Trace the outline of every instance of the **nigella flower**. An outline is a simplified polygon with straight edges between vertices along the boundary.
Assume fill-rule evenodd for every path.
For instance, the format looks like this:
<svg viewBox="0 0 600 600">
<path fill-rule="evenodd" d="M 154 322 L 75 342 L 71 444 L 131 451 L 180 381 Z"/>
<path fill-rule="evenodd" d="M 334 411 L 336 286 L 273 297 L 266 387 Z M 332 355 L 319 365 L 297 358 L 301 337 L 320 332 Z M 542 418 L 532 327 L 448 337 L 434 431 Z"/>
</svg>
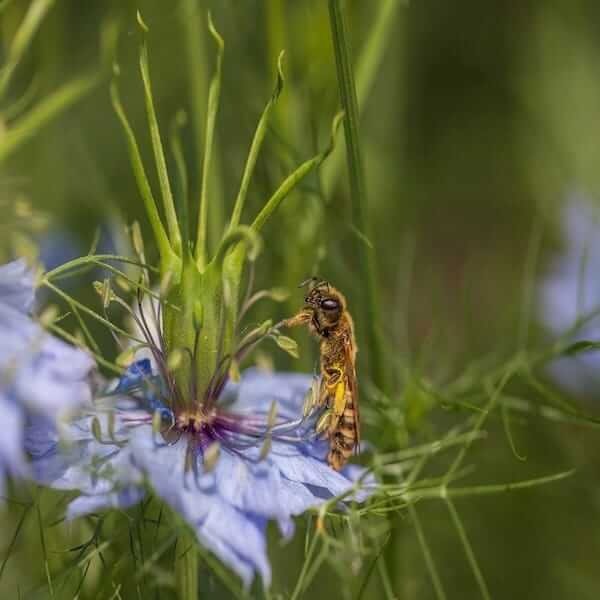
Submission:
<svg viewBox="0 0 600 600">
<path fill-rule="evenodd" d="M 171 400 L 183 394 L 167 366 L 162 348 L 149 340 L 153 358 L 134 361 L 120 379 L 106 390 L 106 395 L 70 424 L 67 434 L 72 443 L 65 449 L 60 443 L 56 430 L 46 422 L 38 422 L 29 429 L 28 444 L 37 480 L 55 488 L 79 490 L 82 494 L 69 505 L 67 517 L 71 518 L 111 507 L 127 507 L 139 501 L 144 493 L 143 483 L 146 479 L 157 494 L 193 528 L 199 541 L 230 567 L 249 585 L 257 571 L 268 586 L 271 576 L 265 536 L 268 520 L 275 520 L 284 538 L 291 536 L 294 529 L 293 517 L 338 495 L 349 494 L 353 500 L 364 500 L 367 492 L 355 483 L 365 470 L 351 465 L 339 474 L 324 462 L 328 444 L 314 434 L 314 418 L 302 418 L 304 398 L 313 383 L 313 377 L 296 374 L 266 374 L 256 370 L 244 371 L 238 384 L 228 381 L 227 369 L 219 369 L 204 397 L 185 406 Z M 194 393 L 192 381 L 188 393 Z"/>
<path fill-rule="evenodd" d="M 7 475 L 22 477 L 30 474 L 24 450 L 24 430 L 27 420 L 36 415 L 42 415 L 51 422 L 73 411 L 80 405 L 90 401 L 91 396 L 87 378 L 94 365 L 93 360 L 84 352 L 68 345 L 49 334 L 29 316 L 34 302 L 34 276 L 22 260 L 0 266 L 0 411 L 2 415 L 2 435 L 0 439 L 0 491 Z"/>
<path fill-rule="evenodd" d="M 265 533 L 268 521 L 276 521 L 285 538 L 293 533 L 293 517 L 331 500 L 363 500 L 368 491 L 361 488 L 366 470 L 350 466 L 338 473 L 326 464 L 327 443 L 315 434 L 317 414 L 303 415 L 304 398 L 314 382 L 310 376 L 245 372 L 236 384 L 230 380 L 249 351 L 267 337 L 289 352 L 295 345 L 268 322 L 247 333 L 241 319 L 260 298 L 278 298 L 274 289 L 252 293 L 253 267 L 261 248 L 261 229 L 292 190 L 330 154 L 342 115 L 334 117 L 329 147 L 302 163 L 279 184 L 251 222 L 241 223 L 247 192 L 273 107 L 283 88 L 282 61 L 278 63 L 276 85 L 257 125 L 233 210 L 219 242 L 212 248 L 206 243 L 210 204 L 204 183 L 199 206 L 176 208 L 155 115 L 145 34 L 149 30 L 138 12 L 143 39 L 140 51 L 140 69 L 164 211 L 158 210 L 135 135 L 120 101 L 116 67 L 111 89 L 112 104 L 125 133 L 129 154 L 158 253 L 158 264 L 148 264 L 141 228 L 135 223 L 130 228 L 135 260 L 119 256 L 82 257 L 45 274 L 46 287 L 63 298 L 67 295 L 52 283 L 52 278 L 93 264 L 116 276 L 121 289 L 136 295 L 139 313 L 131 312 L 138 328 L 132 338 L 144 349 L 117 382 L 106 389 L 65 426 L 68 444 L 60 443 L 59 433 L 51 421 L 37 418 L 28 429 L 27 443 L 36 480 L 56 488 L 81 491 L 68 508 L 69 518 L 112 507 L 128 507 L 141 499 L 148 482 L 155 493 L 190 525 L 200 542 L 234 570 L 248 586 L 258 572 L 267 586 L 271 582 Z M 110 329 L 117 338 L 127 332 L 110 321 L 111 305 L 129 311 L 129 303 L 117 294 L 108 277 L 94 285 L 102 298 L 103 316 L 86 307 L 86 313 Z M 214 125 L 224 44 L 209 16 L 209 31 L 218 48 L 217 69 L 211 82 L 209 133 Z M 212 133 L 208 134 L 203 173 L 208 173 Z M 144 310 L 144 296 L 159 299 L 159 306 Z M 111 264 L 137 266 L 133 277 Z M 190 239 L 192 213 L 198 216 L 195 239 Z M 246 264 L 250 265 L 245 296 L 242 289 Z"/>
<path fill-rule="evenodd" d="M 549 273 L 542 282 L 541 291 L 541 307 L 543 321 L 555 336 L 560 336 L 571 330 L 571 340 L 600 340 L 600 313 L 594 311 L 600 310 L 600 229 L 599 214 L 593 210 L 593 206 L 582 197 L 572 196 L 565 206 L 563 216 L 563 234 L 566 246 L 564 251 L 553 263 Z M 563 385 L 572 392 L 579 393 L 600 388 L 600 359 L 597 353 L 582 353 L 575 356 L 564 357 L 553 362 L 550 367 L 551 374 Z"/>
</svg>

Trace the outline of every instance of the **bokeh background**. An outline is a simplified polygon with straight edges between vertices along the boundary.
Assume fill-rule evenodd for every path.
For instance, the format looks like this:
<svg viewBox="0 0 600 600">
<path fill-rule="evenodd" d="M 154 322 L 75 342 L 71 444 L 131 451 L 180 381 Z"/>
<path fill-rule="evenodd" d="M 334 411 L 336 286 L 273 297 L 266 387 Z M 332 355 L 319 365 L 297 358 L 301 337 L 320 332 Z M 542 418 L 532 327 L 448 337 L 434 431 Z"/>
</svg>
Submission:
<svg viewBox="0 0 600 600">
<path fill-rule="evenodd" d="M 600 5 L 590 0 L 500 2 L 467 0 L 459 2 L 381 0 L 346 3 L 357 74 L 370 222 L 370 240 L 376 258 L 379 324 L 384 339 L 386 386 L 374 391 L 367 335 L 365 283 L 356 264 L 362 237 L 353 229 L 343 142 L 320 170 L 288 198 L 264 232 L 265 248 L 256 267 L 257 287 L 286 287 L 293 293 L 284 304 L 264 306 L 260 315 L 278 318 L 291 314 L 302 300 L 295 287 L 307 276 L 318 273 L 346 292 L 357 323 L 365 435 L 386 451 L 433 440 L 478 410 L 467 403 L 449 406 L 442 398 L 445 384 L 470 371 L 476 388 L 479 364 L 491 369 L 519 351 L 550 344 L 552 314 L 544 313 L 538 290 L 568 245 L 565 211 L 575 195 L 591 208 L 600 193 Z M 226 44 L 215 159 L 211 175 L 211 241 L 217 240 L 234 199 L 255 124 L 273 88 L 278 53 L 284 48 L 286 83 L 250 189 L 246 223 L 291 168 L 324 148 L 339 101 L 327 6 L 325 0 L 239 0 L 105 1 L 56 0 L 14 73 L 0 121 L 0 142 L 15 118 L 8 110 L 26 96 L 22 112 L 73 79 L 96 72 L 102 80 L 1 161 L 0 186 L 5 251 L 31 251 L 17 231 L 32 222 L 27 206 L 46 224 L 33 232 L 48 265 L 86 252 L 99 228 L 106 247 L 126 248 L 125 224 L 145 219 L 120 127 L 109 102 L 108 78 L 113 57 L 119 62 L 121 94 L 148 166 L 152 164 L 137 59 L 140 39 L 135 16 L 139 8 L 148 27 L 153 90 L 165 142 L 182 110 L 188 119 L 179 132 L 187 168 L 190 199 L 198 198 L 206 97 L 216 55 L 205 26 L 208 9 Z M 600 590 L 600 485 L 600 434 L 592 421 L 549 420 L 534 412 L 509 414 L 511 440 L 500 412 L 491 415 L 485 426 L 486 439 L 473 447 L 467 458 L 469 483 L 506 483 L 576 469 L 571 478 L 545 486 L 455 500 L 471 546 L 493 598 L 596 599 Z M 404 509 L 360 526 L 388 532 L 359 560 L 337 552 L 327 557 L 305 593 L 306 598 L 436 598 L 413 519 Z M 28 518 L 15 535 L 21 512 L 10 504 L 0 518 L 0 595 L 4 598 L 51 598 L 40 541 L 44 528 L 52 568 L 68 563 L 68 534 L 51 527 L 57 498 L 49 497 L 39 518 Z M 422 529 L 448 599 L 482 597 L 464 546 L 442 501 L 424 500 L 417 504 Z M 300 520 L 295 540 L 283 546 L 275 534 L 271 545 L 274 576 L 273 598 L 289 598 L 303 562 L 305 521 Z M 591 416 L 598 411 L 598 387 L 566 388 L 550 374 L 542 374 L 548 394 Z M 106 565 L 96 556 L 78 592 L 84 598 L 111 598 L 103 576 L 126 580 L 126 570 L 111 569 L 111 549 L 106 549 Z M 5 0 L 0 7 L 1 44 L 5 54 L 30 4 L 29 0 Z M 298 370 L 314 370 L 317 347 L 300 333 L 301 359 L 293 362 L 265 347 L 258 362 Z M 205 564 L 201 584 L 210 597 L 229 598 L 231 593 Z M 537 407 L 547 403 L 538 389 L 516 382 L 510 392 Z M 96 301 L 88 281 L 80 281 L 69 291 L 86 301 Z M 95 330 L 112 358 L 116 351 L 105 331 Z M 171 597 L 160 586 L 141 597 Z M 387 398 L 386 410 L 376 409 L 379 392 Z M 391 589 L 387 589 L 378 561 L 384 562 Z"/>
</svg>

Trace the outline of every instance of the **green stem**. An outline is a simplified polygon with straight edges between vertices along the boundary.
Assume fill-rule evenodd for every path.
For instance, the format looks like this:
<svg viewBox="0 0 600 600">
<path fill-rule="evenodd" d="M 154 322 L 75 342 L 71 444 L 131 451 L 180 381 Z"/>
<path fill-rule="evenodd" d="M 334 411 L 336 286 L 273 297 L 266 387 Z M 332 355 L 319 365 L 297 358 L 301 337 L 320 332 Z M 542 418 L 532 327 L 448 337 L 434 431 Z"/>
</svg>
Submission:
<svg viewBox="0 0 600 600">
<path fill-rule="evenodd" d="M 197 543 L 198 543 L 193 533 L 183 527 L 177 541 L 176 552 L 175 575 L 176 580 L 177 596 L 179 600 L 198 600 L 198 580 L 199 558 Z"/>
<path fill-rule="evenodd" d="M 359 116 L 349 38 L 340 0 L 329 0 L 330 25 L 336 61 L 340 98 L 345 114 L 344 124 L 349 181 L 352 204 L 352 225 L 363 236 L 370 240 L 367 198 L 358 126 Z M 375 385 L 384 391 L 387 387 L 384 363 L 384 355 L 381 341 L 376 280 L 375 259 L 373 249 L 359 238 L 357 248 L 362 278 L 366 286 L 365 312 L 363 319 L 367 329 L 367 338 L 369 349 L 369 365 Z"/>
</svg>

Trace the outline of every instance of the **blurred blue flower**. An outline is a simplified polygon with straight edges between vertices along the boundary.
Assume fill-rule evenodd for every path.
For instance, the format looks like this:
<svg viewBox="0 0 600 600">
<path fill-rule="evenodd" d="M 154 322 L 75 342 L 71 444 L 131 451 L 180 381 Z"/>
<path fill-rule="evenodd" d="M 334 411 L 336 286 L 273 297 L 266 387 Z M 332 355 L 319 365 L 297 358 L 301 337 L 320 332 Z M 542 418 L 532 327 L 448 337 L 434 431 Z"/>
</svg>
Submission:
<svg viewBox="0 0 600 600">
<path fill-rule="evenodd" d="M 202 545 L 211 551 L 238 574 L 248 587 L 258 571 L 267 587 L 271 579 L 266 540 L 266 528 L 269 520 L 275 520 L 284 538 L 291 536 L 294 529 L 293 517 L 334 497 L 351 491 L 353 500 L 362 501 L 368 496 L 367 485 L 356 486 L 357 479 L 365 475 L 365 469 L 351 465 L 338 474 L 324 462 L 328 444 L 314 435 L 314 424 L 300 418 L 304 398 L 312 383 L 312 377 L 295 374 L 267 374 L 254 370 L 245 371 L 239 383 L 228 383 L 211 413 L 201 422 L 192 417 L 174 416 L 170 409 L 160 403 L 157 388 L 161 382 L 147 359 L 134 363 L 111 390 L 118 396 L 101 398 L 90 411 L 71 422 L 68 433 L 72 443 L 65 449 L 51 423 L 40 419 L 28 431 L 28 445 L 37 480 L 55 488 L 80 490 L 81 495 L 68 506 L 68 518 L 111 507 L 123 508 L 138 502 L 143 494 L 143 482 L 147 480 L 158 495 L 192 527 Z M 157 431 L 156 415 L 160 415 L 162 434 Z M 274 401 L 277 407 L 276 422 L 272 422 Z"/>
<path fill-rule="evenodd" d="M 34 300 L 34 276 L 23 261 L 14 261 L 0 267 L 0 411 L 2 415 L 3 433 L 0 437 L 0 492 L 3 488 L 7 474 L 20 477 L 28 476 L 29 468 L 24 450 L 24 430 L 27 420 L 33 415 L 43 415 L 52 423 L 86 402 L 91 402 L 90 386 L 87 378 L 94 365 L 93 360 L 84 352 L 68 345 L 49 334 L 29 316 Z"/>
<path fill-rule="evenodd" d="M 554 260 L 548 273 L 542 282 L 540 290 L 541 312 L 544 324 L 558 337 L 569 333 L 569 341 L 582 340 L 600 340 L 600 250 L 600 227 L 599 214 L 591 203 L 580 196 L 573 195 L 565 205 L 563 216 L 563 232 L 565 248 L 562 254 Z M 552 362 L 549 368 L 550 374 L 564 387 L 574 393 L 600 389 L 600 355 L 596 352 L 560 358 Z"/>
</svg>

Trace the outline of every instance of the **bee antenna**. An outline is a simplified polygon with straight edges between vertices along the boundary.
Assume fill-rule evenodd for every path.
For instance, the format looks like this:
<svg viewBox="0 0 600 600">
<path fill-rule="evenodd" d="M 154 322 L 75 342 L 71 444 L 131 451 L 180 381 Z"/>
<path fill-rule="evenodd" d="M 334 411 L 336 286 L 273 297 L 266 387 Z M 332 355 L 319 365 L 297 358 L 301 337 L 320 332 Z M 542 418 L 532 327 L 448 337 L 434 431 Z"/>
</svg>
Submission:
<svg viewBox="0 0 600 600">
<path fill-rule="evenodd" d="M 308 278 L 298 285 L 299 288 L 304 287 L 307 285 L 316 281 L 319 281 L 319 278 L 314 276 Z"/>
</svg>

